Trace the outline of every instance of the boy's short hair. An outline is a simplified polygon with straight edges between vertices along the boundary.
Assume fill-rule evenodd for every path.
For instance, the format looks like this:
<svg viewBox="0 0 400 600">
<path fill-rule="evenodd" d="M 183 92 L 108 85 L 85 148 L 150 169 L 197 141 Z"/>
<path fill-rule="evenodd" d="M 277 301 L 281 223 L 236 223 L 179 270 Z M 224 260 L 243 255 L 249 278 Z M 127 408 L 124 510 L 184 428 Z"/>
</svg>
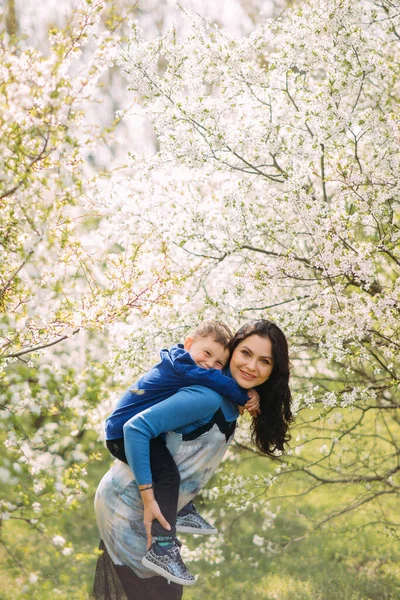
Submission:
<svg viewBox="0 0 400 600">
<path fill-rule="evenodd" d="M 210 320 L 206 320 L 201 323 L 196 327 L 190 331 L 189 336 L 195 339 L 198 338 L 202 338 L 210 336 L 213 337 L 214 341 L 222 345 L 226 350 L 230 350 L 230 345 L 233 338 L 233 335 L 229 328 L 222 322 Z"/>
</svg>

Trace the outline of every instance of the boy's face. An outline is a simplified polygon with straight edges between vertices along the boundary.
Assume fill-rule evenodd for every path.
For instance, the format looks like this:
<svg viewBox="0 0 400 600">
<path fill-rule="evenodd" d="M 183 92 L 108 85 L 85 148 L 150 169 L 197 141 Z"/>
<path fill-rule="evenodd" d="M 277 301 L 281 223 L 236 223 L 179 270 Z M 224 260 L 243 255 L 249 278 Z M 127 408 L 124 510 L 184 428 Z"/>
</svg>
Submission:
<svg viewBox="0 0 400 600">
<path fill-rule="evenodd" d="M 205 369 L 210 369 L 212 368 L 222 370 L 229 358 L 229 350 L 225 349 L 223 345 L 217 342 L 210 336 L 206 337 L 194 338 L 189 337 L 185 339 L 184 346 L 185 350 L 189 352 L 196 365 Z"/>
</svg>

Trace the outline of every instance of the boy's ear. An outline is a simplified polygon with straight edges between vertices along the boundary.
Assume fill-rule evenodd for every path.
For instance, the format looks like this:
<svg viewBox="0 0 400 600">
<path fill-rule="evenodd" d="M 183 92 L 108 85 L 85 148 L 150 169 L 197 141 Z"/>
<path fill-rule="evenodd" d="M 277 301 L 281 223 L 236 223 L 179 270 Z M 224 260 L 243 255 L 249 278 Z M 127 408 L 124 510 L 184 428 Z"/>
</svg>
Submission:
<svg viewBox="0 0 400 600">
<path fill-rule="evenodd" d="M 187 337 L 184 341 L 184 349 L 188 351 L 189 351 L 194 341 L 194 338 L 190 337 Z"/>
</svg>

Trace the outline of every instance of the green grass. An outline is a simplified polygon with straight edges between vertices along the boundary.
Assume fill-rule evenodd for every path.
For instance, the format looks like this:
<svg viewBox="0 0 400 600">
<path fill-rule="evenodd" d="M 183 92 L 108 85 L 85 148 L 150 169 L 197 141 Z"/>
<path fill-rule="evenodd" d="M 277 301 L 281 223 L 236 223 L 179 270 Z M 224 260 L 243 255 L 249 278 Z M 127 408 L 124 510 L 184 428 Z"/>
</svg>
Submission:
<svg viewBox="0 0 400 600">
<path fill-rule="evenodd" d="M 373 531 L 365 531 L 349 540 L 339 534 L 327 534 L 319 533 L 308 539 L 294 544 L 281 553 L 271 556 L 260 554 L 258 563 L 255 567 L 245 561 L 245 546 L 240 545 L 246 543 L 246 536 L 237 536 L 236 549 L 243 557 L 243 563 L 235 562 L 234 567 L 227 561 L 213 569 L 199 563 L 191 567 L 192 571 L 200 574 L 199 584 L 185 593 L 185 600 L 205 600 L 212 596 L 214 600 L 227 599 L 246 600 L 250 597 L 262 600 L 395 600 L 400 598 L 400 551 L 394 542 Z M 220 573 L 219 577 L 212 576 L 217 569 Z"/>
<path fill-rule="evenodd" d="M 199 574 L 198 584 L 184 591 L 184 600 L 315 600 L 398 600 L 400 596 L 400 549 L 395 538 L 385 533 L 380 525 L 364 528 L 365 523 L 377 520 L 373 507 L 333 523 L 330 530 L 323 529 L 275 554 L 269 554 L 253 544 L 253 535 L 262 533 L 260 511 L 250 511 L 242 515 L 225 509 L 224 499 L 206 504 L 207 508 L 214 508 L 219 528 L 224 535 L 224 560 L 213 566 L 201 560 L 190 565 L 191 572 Z M 37 572 L 40 576 L 38 585 L 26 589 L 11 558 L 0 544 L 0 600 L 87 600 L 90 596 L 96 560 L 96 549 L 99 541 L 93 506 L 93 496 L 97 483 L 108 468 L 108 456 L 104 455 L 104 462 L 93 463 L 90 468 L 91 492 L 78 508 L 69 514 L 60 515 L 57 525 L 59 532 L 74 545 L 75 554 L 69 558 L 51 550 L 45 538 L 32 532 L 22 521 L 5 521 L 3 525 L 0 539 L 7 543 L 28 573 Z M 332 509 L 353 491 L 350 487 L 333 493 L 331 488 L 321 488 L 309 496 L 300 497 L 293 501 L 280 501 L 281 509 L 274 528 L 267 533 L 273 540 L 286 539 L 303 534 L 310 519 L 316 518 L 321 508 Z M 264 459 L 241 460 L 237 469 L 248 474 L 264 472 L 273 469 L 276 465 Z M 279 488 L 279 494 L 293 493 L 302 482 L 285 481 Z M 204 543 L 205 539 L 182 536 L 182 542 L 192 548 Z M 396 520 L 397 507 L 394 501 L 385 504 L 386 516 Z M 198 507 L 203 511 L 205 503 L 199 500 Z"/>
</svg>

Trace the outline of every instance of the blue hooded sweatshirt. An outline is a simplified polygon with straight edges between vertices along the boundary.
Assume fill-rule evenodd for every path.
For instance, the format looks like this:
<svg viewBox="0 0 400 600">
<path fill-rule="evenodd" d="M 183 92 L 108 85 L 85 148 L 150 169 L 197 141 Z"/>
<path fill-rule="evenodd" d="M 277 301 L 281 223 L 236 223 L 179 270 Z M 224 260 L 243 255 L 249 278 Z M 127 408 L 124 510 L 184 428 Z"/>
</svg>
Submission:
<svg viewBox="0 0 400 600">
<path fill-rule="evenodd" d="M 216 369 L 205 369 L 197 366 L 189 353 L 184 348 L 182 344 L 178 344 L 168 349 L 162 349 L 160 353 L 161 361 L 156 365 L 127 390 L 119 400 L 113 413 L 107 418 L 105 427 L 106 435 L 106 440 L 114 440 L 123 437 L 123 427 L 126 422 L 136 415 L 173 395 L 182 388 L 197 385 L 209 388 L 228 398 L 237 404 L 244 406 L 249 399 L 246 390 L 240 387 L 235 380 Z"/>
</svg>

